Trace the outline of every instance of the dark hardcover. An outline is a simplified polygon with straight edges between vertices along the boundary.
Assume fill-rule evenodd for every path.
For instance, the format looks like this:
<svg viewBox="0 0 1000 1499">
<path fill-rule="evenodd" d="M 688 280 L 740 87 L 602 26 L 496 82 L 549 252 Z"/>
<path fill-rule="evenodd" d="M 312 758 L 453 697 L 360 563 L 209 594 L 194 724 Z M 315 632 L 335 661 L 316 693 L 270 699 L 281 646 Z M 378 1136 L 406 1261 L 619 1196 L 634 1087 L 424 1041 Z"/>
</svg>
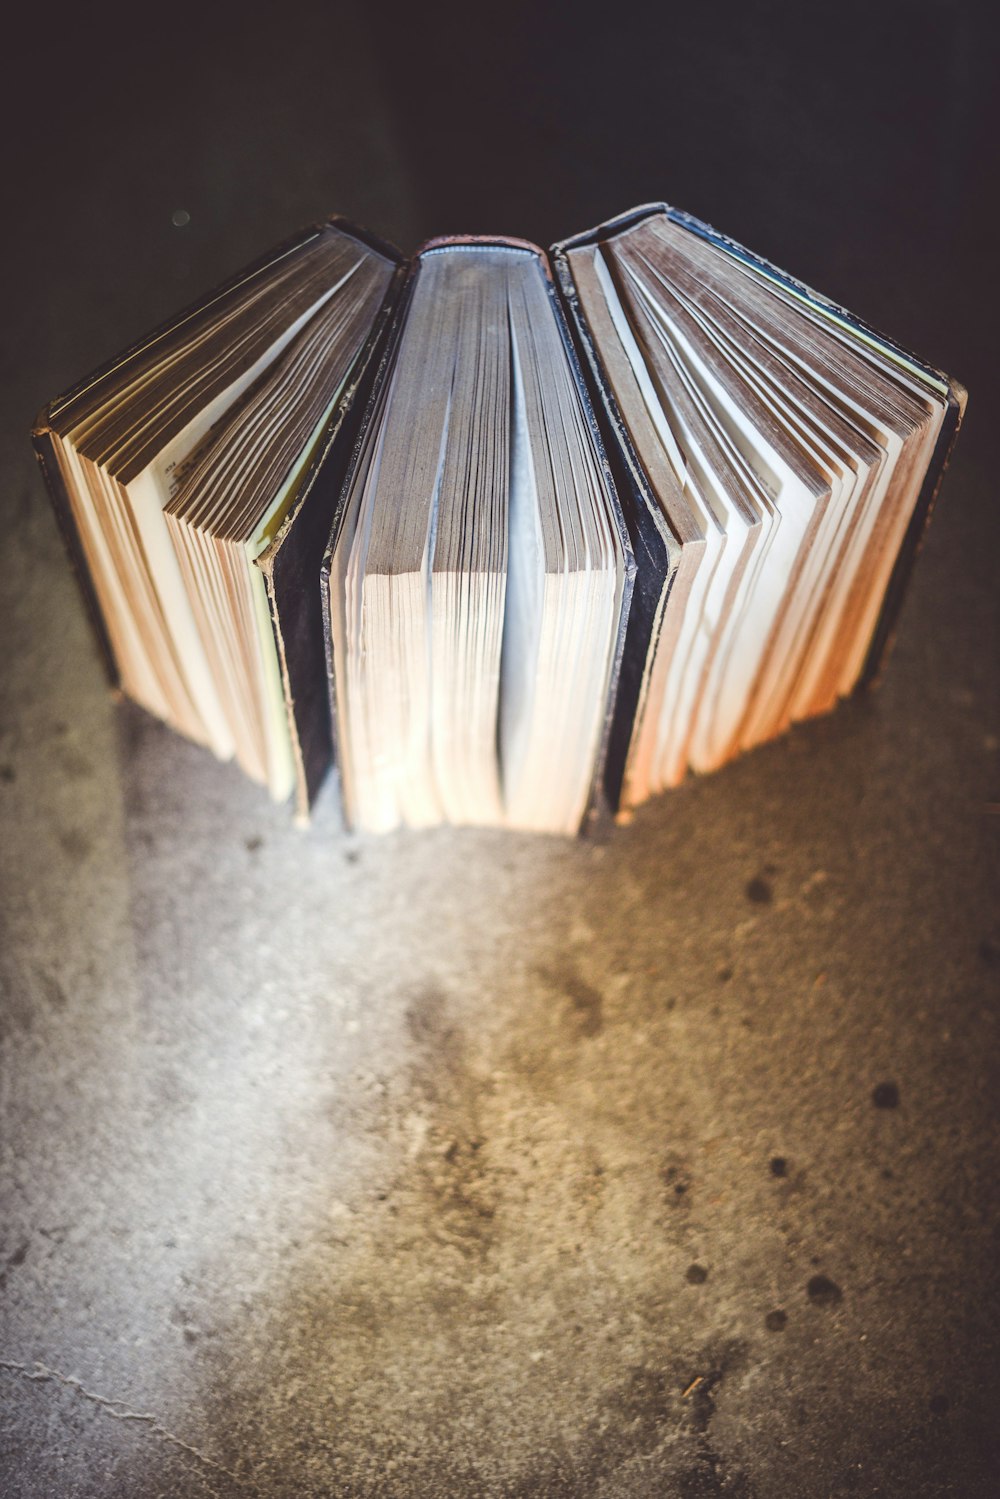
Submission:
<svg viewBox="0 0 1000 1499">
<path fill-rule="evenodd" d="M 287 515 L 273 541 L 256 561 L 264 576 L 283 685 L 296 774 L 296 813 L 304 821 L 333 761 L 334 747 L 328 699 L 324 612 L 318 580 L 334 512 L 378 360 L 377 355 L 388 330 L 392 308 L 405 269 L 398 267 L 387 295 L 339 401 L 323 433 L 292 510 Z"/>
<path fill-rule="evenodd" d="M 326 704 L 331 740 L 331 753 L 342 819 L 346 827 L 350 825 L 340 777 L 342 759 L 339 710 L 333 652 L 333 638 L 330 593 L 330 573 L 333 553 L 342 529 L 348 498 L 395 359 L 414 283 L 414 261 L 409 261 L 401 269 L 401 281 L 396 295 L 392 302 L 374 368 L 360 420 L 334 503 L 320 568 L 320 594 L 326 686 Z"/>
<path fill-rule="evenodd" d="M 332 740 L 328 713 L 322 609 L 317 590 L 317 578 L 343 474 L 403 272 L 401 253 L 391 244 L 337 215 L 288 238 L 73 386 L 41 411 L 33 432 L 34 445 L 65 546 L 77 578 L 111 686 L 118 689 L 119 673 L 57 460 L 52 433 L 53 422 L 68 404 L 107 376 L 256 275 L 263 273 L 330 224 L 398 265 L 390 288 L 337 405 L 326 425 L 294 505 L 271 544 L 256 561 L 264 576 L 284 691 L 296 775 L 295 802 L 298 817 L 305 820 L 332 760 Z"/>
<path fill-rule="evenodd" d="M 783 289 L 869 341 L 876 343 L 914 371 L 947 401 L 946 414 L 906 534 L 895 563 L 856 690 L 867 687 L 879 678 L 891 646 L 908 581 L 921 545 L 964 412 L 967 396 L 963 386 L 891 340 L 860 318 L 695 217 L 663 202 L 642 205 L 554 246 L 552 252 L 564 297 L 571 307 L 573 326 L 582 346 L 594 349 L 574 289 L 564 251 L 605 241 L 650 216 L 664 213 L 670 220 L 751 267 Z M 614 413 L 614 404 L 594 356 L 594 379 L 608 398 L 604 405 Z M 627 452 L 631 445 L 616 413 L 610 417 Z M 622 679 L 631 681 L 628 653 L 630 644 Z"/>
<path fill-rule="evenodd" d="M 616 694 L 611 702 L 608 720 L 608 747 L 603 769 L 603 801 L 612 814 L 618 810 L 637 711 L 644 695 L 645 683 L 679 558 L 679 545 L 669 528 L 637 454 L 604 370 L 582 310 L 565 251 L 595 243 L 604 235 L 605 225 L 552 246 L 550 253 L 558 285 L 579 349 L 595 409 L 603 428 L 606 451 L 610 455 L 622 509 L 636 563 L 631 609 L 625 625 L 622 657 Z M 645 215 L 644 210 L 614 222 L 619 229 Z"/>
<path fill-rule="evenodd" d="M 599 820 L 607 809 L 604 766 L 610 751 L 612 727 L 611 704 L 615 703 L 625 650 L 626 627 L 631 611 L 636 565 L 632 542 L 615 481 L 615 476 L 563 307 L 552 278 L 552 269 L 544 251 L 533 243 L 513 236 L 441 236 L 423 243 L 410 262 L 403 291 L 396 304 L 391 327 L 341 491 L 323 563 L 322 588 L 330 707 L 335 746 L 338 720 L 336 675 L 334 669 L 329 589 L 331 558 L 341 531 L 347 501 L 392 366 L 406 319 L 406 312 L 421 256 L 464 245 L 498 246 L 528 251 L 538 258 L 546 278 L 547 291 L 611 503 L 614 522 L 622 548 L 624 568 L 620 620 L 609 683 L 608 700 L 584 826 Z"/>
</svg>

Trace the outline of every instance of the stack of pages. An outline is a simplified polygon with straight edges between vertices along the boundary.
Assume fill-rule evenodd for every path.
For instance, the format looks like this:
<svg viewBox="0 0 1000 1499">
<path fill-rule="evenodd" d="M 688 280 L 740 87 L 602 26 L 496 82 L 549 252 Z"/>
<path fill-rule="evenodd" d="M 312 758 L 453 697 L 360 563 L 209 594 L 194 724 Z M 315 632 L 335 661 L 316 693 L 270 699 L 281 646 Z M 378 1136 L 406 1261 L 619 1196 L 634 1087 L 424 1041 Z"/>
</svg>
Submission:
<svg viewBox="0 0 1000 1499">
<path fill-rule="evenodd" d="M 876 671 L 964 405 L 964 390 L 830 303 L 695 219 L 655 204 L 544 251 L 517 239 L 432 240 L 409 264 L 367 233 L 335 220 L 289 242 L 46 409 L 34 441 L 115 682 L 159 717 L 307 810 L 333 758 L 350 824 L 373 831 L 450 822 L 571 833 L 598 810 L 626 808 L 828 709 Z"/>
<path fill-rule="evenodd" d="M 330 482 L 329 463 L 357 389 L 357 376 L 387 318 L 389 291 L 399 263 L 396 253 L 332 222 L 282 245 L 209 298 L 151 335 L 48 407 L 35 430 L 37 450 L 116 686 L 144 707 L 224 760 L 231 758 L 282 801 L 297 783 L 300 809 L 308 804 L 330 762 L 330 736 L 323 663 L 319 562 L 328 536 L 330 507 L 305 503 L 312 492 Z"/>
</svg>

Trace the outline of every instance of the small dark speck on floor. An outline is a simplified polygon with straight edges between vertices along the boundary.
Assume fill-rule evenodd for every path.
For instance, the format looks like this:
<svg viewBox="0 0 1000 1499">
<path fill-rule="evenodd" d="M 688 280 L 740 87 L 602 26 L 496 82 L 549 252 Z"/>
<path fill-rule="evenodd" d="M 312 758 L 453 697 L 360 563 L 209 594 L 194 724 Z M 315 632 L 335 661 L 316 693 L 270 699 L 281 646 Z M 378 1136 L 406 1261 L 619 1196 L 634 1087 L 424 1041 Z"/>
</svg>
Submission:
<svg viewBox="0 0 1000 1499">
<path fill-rule="evenodd" d="M 13 765 L 8 764 L 4 764 L 0 766 L 0 781 L 10 784 L 16 782 L 16 771 Z"/>
<path fill-rule="evenodd" d="M 675 1206 L 685 1205 L 690 1186 L 690 1180 L 685 1170 L 675 1164 L 667 1164 L 663 1169 L 661 1174 L 664 1185 L 667 1190 L 667 1200 Z"/>
<path fill-rule="evenodd" d="M 756 876 L 748 882 L 745 888 L 745 895 L 750 902 L 757 904 L 769 904 L 773 897 L 773 890 L 770 882 L 761 876 Z"/>
<path fill-rule="evenodd" d="M 770 1159 L 769 1168 L 772 1176 L 779 1178 L 784 1178 L 787 1174 L 787 1159 L 782 1156 L 775 1156 Z"/>
<path fill-rule="evenodd" d="M 884 1081 L 875 1087 L 872 1094 L 872 1100 L 875 1107 L 881 1109 L 894 1109 L 899 1106 L 900 1098 L 898 1087 L 894 1082 Z"/>
<path fill-rule="evenodd" d="M 708 1277 L 708 1270 L 703 1266 L 697 1263 L 692 1263 L 688 1268 L 686 1272 L 686 1280 L 693 1285 L 699 1285 L 704 1283 Z"/>
<path fill-rule="evenodd" d="M 781 1309 L 775 1309 L 767 1313 L 764 1320 L 766 1329 L 771 1332 L 778 1332 L 783 1331 L 787 1323 L 787 1315 L 785 1311 Z"/>
<path fill-rule="evenodd" d="M 245 847 L 248 852 L 252 854 L 258 852 L 263 845 L 263 839 L 259 836 L 255 835 L 245 839 Z"/>
<path fill-rule="evenodd" d="M 824 1274 L 818 1274 L 810 1278 L 806 1288 L 809 1299 L 816 1305 L 825 1306 L 832 1306 L 840 1303 L 843 1295 L 841 1288 Z"/>
</svg>

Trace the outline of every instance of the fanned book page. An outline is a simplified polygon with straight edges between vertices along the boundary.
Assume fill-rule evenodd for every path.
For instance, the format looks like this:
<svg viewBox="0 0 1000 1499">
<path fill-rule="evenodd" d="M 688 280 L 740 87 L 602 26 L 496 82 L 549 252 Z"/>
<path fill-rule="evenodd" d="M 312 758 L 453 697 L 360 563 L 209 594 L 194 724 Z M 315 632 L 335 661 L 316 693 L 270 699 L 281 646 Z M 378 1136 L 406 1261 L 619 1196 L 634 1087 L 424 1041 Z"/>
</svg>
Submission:
<svg viewBox="0 0 1000 1499">
<path fill-rule="evenodd" d="M 468 242 L 431 246 L 416 259 L 404 321 L 366 422 L 365 435 L 345 494 L 329 562 L 332 675 L 341 774 L 348 818 L 357 826 L 374 831 L 447 822 L 575 833 L 588 806 L 601 749 L 626 597 L 627 562 L 619 512 L 541 252 L 517 242 Z"/>
<path fill-rule="evenodd" d="M 304 478 L 390 289 L 396 260 L 332 223 L 306 233 L 50 408 L 35 441 L 50 446 L 123 690 L 173 727 L 239 765 L 283 800 L 295 783 L 294 704 L 287 703 L 263 574 L 255 564 L 296 504 Z M 317 595 L 322 544 L 312 562 Z"/>
<path fill-rule="evenodd" d="M 965 394 L 822 300 L 697 224 L 667 210 L 638 212 L 555 249 L 569 276 L 563 280 L 604 393 L 605 407 L 634 459 L 639 490 L 667 534 L 660 613 L 633 648 L 644 658 L 632 673 L 642 684 L 629 714 L 622 800 L 627 807 L 680 780 L 689 768 L 706 772 L 800 719 L 830 709 L 861 678 L 893 573 L 943 432 Z"/>
</svg>

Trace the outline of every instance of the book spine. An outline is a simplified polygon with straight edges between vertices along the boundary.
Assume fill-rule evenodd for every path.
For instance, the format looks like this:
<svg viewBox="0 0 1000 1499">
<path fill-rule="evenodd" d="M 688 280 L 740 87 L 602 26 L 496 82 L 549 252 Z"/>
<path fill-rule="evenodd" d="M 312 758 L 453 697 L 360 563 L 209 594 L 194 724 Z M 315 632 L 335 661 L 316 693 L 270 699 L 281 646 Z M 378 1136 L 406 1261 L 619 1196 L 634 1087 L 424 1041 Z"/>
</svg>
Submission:
<svg viewBox="0 0 1000 1499">
<path fill-rule="evenodd" d="M 94 587 L 81 538 L 76 524 L 56 450 L 54 437 L 47 423 L 46 413 L 41 413 L 32 435 L 32 441 L 65 550 L 71 565 L 96 642 L 109 687 L 117 694 L 121 689 L 120 673 L 101 607 Z"/>
<path fill-rule="evenodd" d="M 518 237 L 497 235 L 449 235 L 431 238 L 420 245 L 414 255 L 414 261 L 418 261 L 422 256 L 439 251 L 466 248 L 487 248 L 492 247 L 528 253 L 538 257 L 547 277 L 551 277 L 544 250 L 533 242 Z"/>
</svg>

